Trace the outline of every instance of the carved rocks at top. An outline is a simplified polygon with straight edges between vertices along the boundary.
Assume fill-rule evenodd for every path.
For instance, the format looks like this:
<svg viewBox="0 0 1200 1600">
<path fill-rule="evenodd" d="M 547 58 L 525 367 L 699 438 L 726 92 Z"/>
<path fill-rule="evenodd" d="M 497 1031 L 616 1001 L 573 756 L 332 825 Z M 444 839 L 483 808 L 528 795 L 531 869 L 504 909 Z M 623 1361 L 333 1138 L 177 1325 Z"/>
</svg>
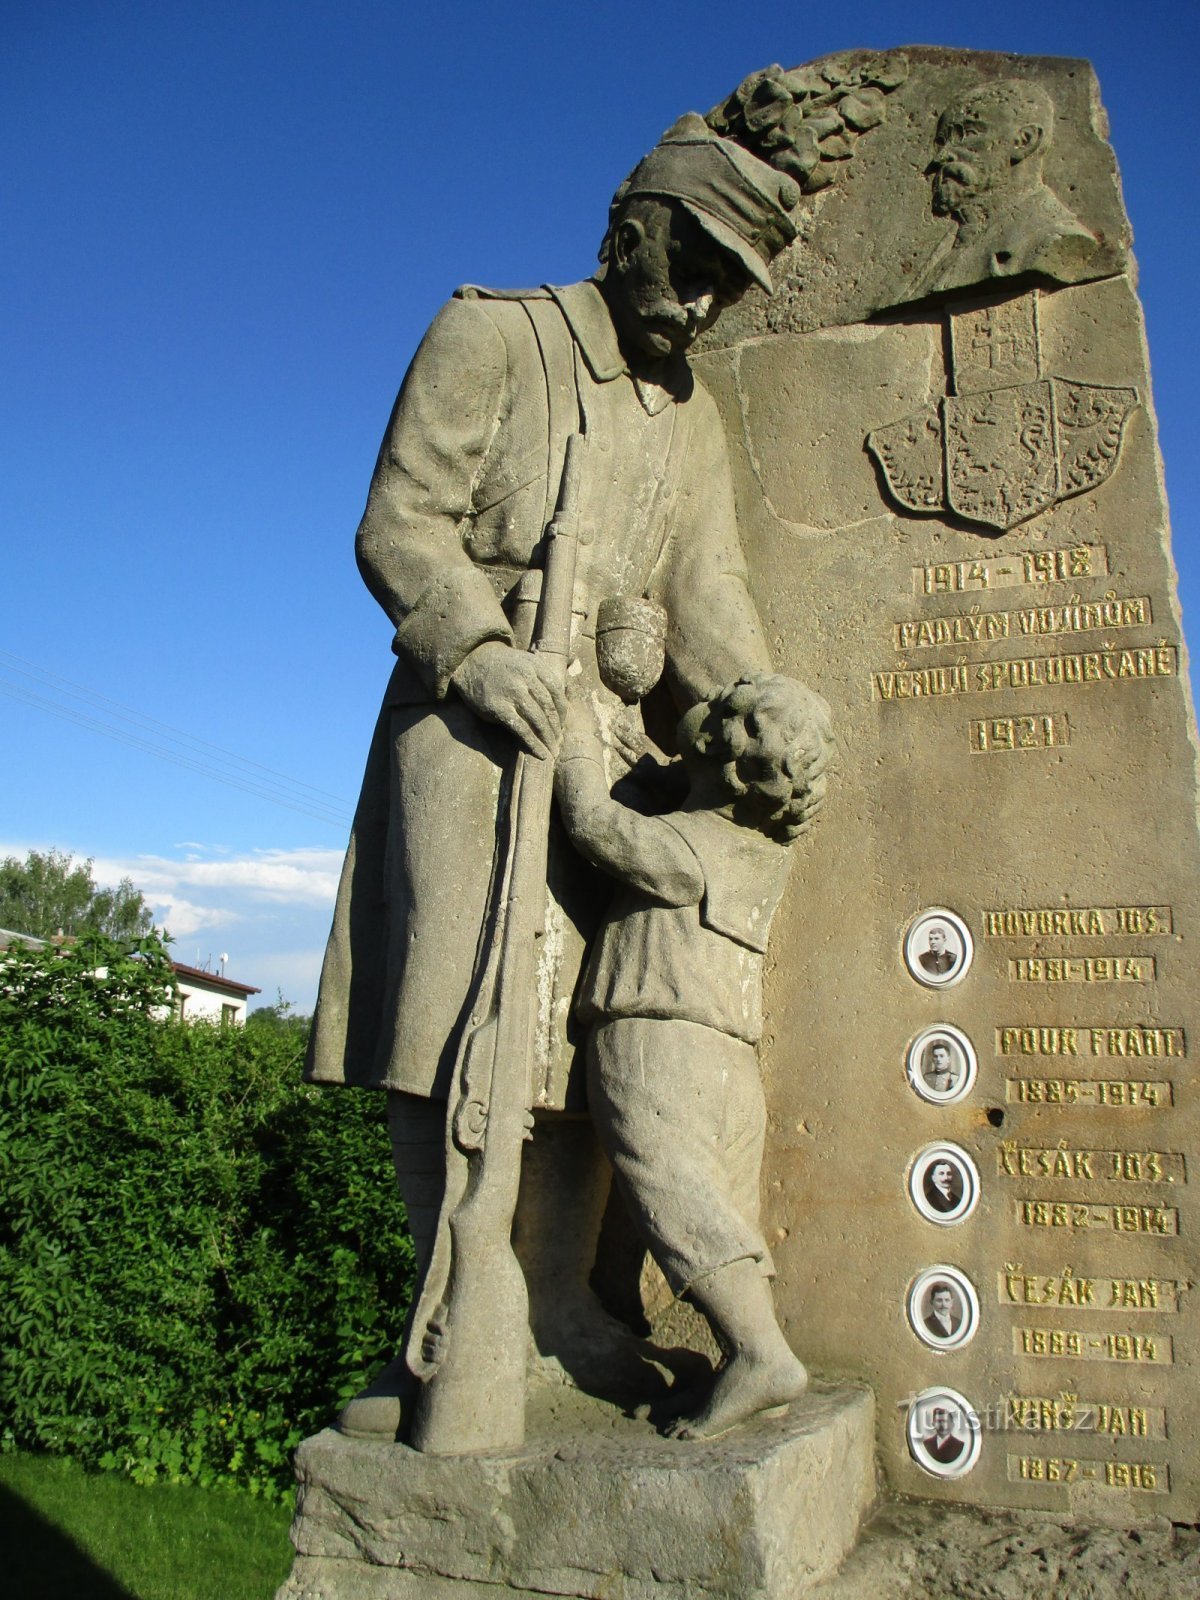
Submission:
<svg viewBox="0 0 1200 1600">
<path fill-rule="evenodd" d="M 926 516 L 951 512 L 964 520 L 1001 531 L 1014 528 L 1064 499 L 1092 491 L 1109 477 L 1118 463 L 1125 424 L 1139 397 L 1136 388 L 1083 384 L 1055 376 L 1040 376 L 1035 292 L 1001 304 L 950 313 L 955 394 L 867 435 L 866 445 L 882 469 L 891 496 L 903 510 Z"/>
<path fill-rule="evenodd" d="M 860 323 L 888 309 L 972 289 L 980 293 L 1043 283 L 1075 284 L 1125 272 L 1130 238 L 1094 75 L 1086 61 L 906 46 L 890 53 L 856 51 L 784 72 L 775 67 L 754 76 L 708 117 L 795 178 L 808 198 L 795 209 L 798 238 L 773 261 L 774 295 L 753 289 L 703 336 L 703 350 L 736 345 L 749 338 Z"/>
</svg>

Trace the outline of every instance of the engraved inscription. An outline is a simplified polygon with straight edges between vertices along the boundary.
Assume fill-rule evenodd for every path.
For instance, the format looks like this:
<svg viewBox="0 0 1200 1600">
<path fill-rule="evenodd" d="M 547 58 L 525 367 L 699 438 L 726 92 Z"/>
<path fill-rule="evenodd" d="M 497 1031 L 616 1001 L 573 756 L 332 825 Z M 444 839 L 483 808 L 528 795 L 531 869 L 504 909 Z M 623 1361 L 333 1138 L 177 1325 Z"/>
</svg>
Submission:
<svg viewBox="0 0 1200 1600">
<path fill-rule="evenodd" d="M 985 693 L 1009 689 L 1078 686 L 1176 676 L 1179 656 L 1174 646 L 1163 645 L 1036 657 L 1021 657 L 978 663 L 972 668 L 963 662 L 930 668 L 901 668 L 871 673 L 872 697 L 881 701 L 903 701 L 977 692 Z"/>
<path fill-rule="evenodd" d="M 1172 646 L 1163 644 L 1157 646 L 1035 657 L 1022 657 L 976 664 L 974 671 L 975 688 L 982 692 L 1013 688 L 1110 682 L 1176 675 L 1178 668 L 1177 650 Z"/>
<path fill-rule="evenodd" d="M 966 664 L 919 669 L 879 672 L 872 674 L 873 696 L 882 701 L 917 699 L 967 693 L 972 691 L 971 677 Z"/>
<path fill-rule="evenodd" d="M 972 719 L 968 726 L 970 749 L 975 753 L 990 753 L 1062 747 L 1070 743 L 1070 726 L 1066 713 L 1035 713 L 1030 715 L 980 719 Z"/>
<path fill-rule="evenodd" d="M 1102 937 L 1117 934 L 1137 934 L 1170 935 L 1173 931 L 1172 911 L 1168 905 L 1149 906 L 1016 908 L 990 909 L 983 912 L 983 928 L 986 937 L 1024 937 L 1069 936 Z"/>
<path fill-rule="evenodd" d="M 1048 1026 L 1008 1026 L 996 1029 L 996 1050 L 1001 1055 L 1049 1056 L 1079 1055 L 1080 1031 L 1077 1027 Z"/>
<path fill-rule="evenodd" d="M 1004 1426 L 1011 1430 L 1039 1433 L 1075 1432 L 1100 1434 L 1109 1437 L 1164 1439 L 1167 1435 L 1165 1408 L 1085 1400 L 1074 1394 L 1065 1392 L 1056 1397 L 1011 1396 L 1007 1399 Z"/>
<path fill-rule="evenodd" d="M 1070 1265 L 1053 1274 L 1027 1273 L 1019 1263 L 1008 1263 L 998 1275 L 998 1299 L 1004 1305 L 1060 1306 L 1103 1311 L 1113 1310 L 1174 1313 L 1179 1309 L 1178 1298 L 1183 1286 L 1171 1279 L 1145 1278 L 1114 1278 L 1077 1275 Z"/>
<path fill-rule="evenodd" d="M 1085 578 L 1107 576 L 1109 572 L 1107 546 L 1080 544 L 1069 547 L 1018 551 L 996 558 L 949 563 L 934 563 L 913 568 L 913 591 L 918 597 L 1071 581 Z"/>
<path fill-rule="evenodd" d="M 1075 602 L 1044 607 L 988 612 L 962 613 L 899 621 L 893 625 L 893 647 L 900 652 L 949 645 L 989 643 L 1021 636 L 1058 635 L 1099 630 L 1115 630 L 1150 625 L 1153 621 L 1149 597 L 1119 598 L 1114 595 L 1096 602 Z"/>
<path fill-rule="evenodd" d="M 1174 1087 L 1170 1080 L 1091 1080 L 1075 1078 L 1007 1078 L 1006 1083 L 1006 1099 L 1009 1103 L 1053 1106 L 1057 1105 L 1146 1110 L 1170 1107 L 1174 1102 Z"/>
<path fill-rule="evenodd" d="M 1011 619 L 1014 614 L 1005 611 L 903 620 L 893 624 L 893 645 L 899 651 L 933 648 L 937 646 L 988 643 L 1005 640 L 1011 636 Z"/>
<path fill-rule="evenodd" d="M 1169 1336 L 1116 1333 L 1094 1336 L 1079 1330 L 1026 1327 L 1013 1328 L 1014 1354 L 1046 1359 L 1062 1359 L 1110 1362 L 1138 1365 L 1173 1365 L 1173 1341 Z"/>
<path fill-rule="evenodd" d="M 1023 1226 L 1039 1228 L 1057 1228 L 1075 1231 L 1090 1230 L 1106 1230 L 1160 1237 L 1175 1236 L 1179 1233 L 1178 1211 L 1171 1207 L 1154 1206 L 1094 1205 L 1086 1202 L 1021 1199 L 1017 1201 L 1017 1218 Z"/>
<path fill-rule="evenodd" d="M 1076 1458 L 1008 1455 L 1007 1468 L 1009 1481 L 1025 1481 L 1068 1484 L 1080 1481 L 1087 1481 L 1118 1490 L 1136 1490 L 1149 1493 L 1169 1493 L 1169 1467 L 1164 1463 L 1087 1460 Z"/>
<path fill-rule="evenodd" d="M 1156 965 L 1154 957 L 1138 955 L 1118 957 L 1024 957 L 1009 959 L 1008 976 L 1011 982 L 1046 984 L 1067 983 L 1147 983 L 1156 981 Z"/>
<path fill-rule="evenodd" d="M 1130 1027 L 1088 1028 L 1087 1037 L 1092 1053 L 1099 1056 L 1135 1058 L 1146 1056 L 1181 1057 L 1187 1054 L 1184 1030 L 1178 1028 Z"/>
<path fill-rule="evenodd" d="M 1186 1040 L 1183 1028 L 1139 1026 L 1126 1027 L 1106 1026 L 1088 1028 L 1032 1025 L 1024 1026 L 1009 1025 L 996 1029 L 996 1049 L 1001 1056 L 1074 1056 L 1090 1054 L 1097 1056 L 1124 1058 L 1183 1058 L 1186 1054 Z"/>
<path fill-rule="evenodd" d="M 1064 1143 L 1052 1148 L 1018 1145 L 1016 1141 L 1004 1140 L 997 1151 L 997 1169 L 1000 1175 L 1056 1179 L 1148 1183 L 1173 1183 L 1186 1181 L 1183 1154 L 1149 1150 L 1104 1150 L 1069 1148 Z"/>
</svg>

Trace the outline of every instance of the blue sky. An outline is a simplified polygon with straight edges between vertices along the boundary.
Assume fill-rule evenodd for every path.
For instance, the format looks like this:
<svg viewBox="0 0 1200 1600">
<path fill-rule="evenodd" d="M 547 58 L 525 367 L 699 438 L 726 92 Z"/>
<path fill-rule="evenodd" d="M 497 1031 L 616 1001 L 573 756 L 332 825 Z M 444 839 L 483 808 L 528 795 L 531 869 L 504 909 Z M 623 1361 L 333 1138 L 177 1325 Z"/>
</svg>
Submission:
<svg viewBox="0 0 1200 1600">
<path fill-rule="evenodd" d="M 1012 1 L 1003 7 L 914 3 L 825 9 L 709 3 L 444 5 L 191 0 L 7 0 L 0 67 L 0 283 L 5 406 L 0 417 L 0 747 L 4 752 L 0 855 L 53 846 L 95 859 L 98 878 L 131 874 L 172 930 L 182 961 L 228 953 L 230 974 L 311 1007 L 341 852 L 389 656 L 390 628 L 358 580 L 351 546 L 380 435 L 407 361 L 440 302 L 462 280 L 508 285 L 571 280 L 589 272 L 612 189 L 677 113 L 712 105 L 752 69 L 852 46 L 924 43 L 1090 57 L 1099 75 L 1135 232 L 1186 621 L 1200 615 L 1194 401 L 1198 352 L 1191 302 L 1197 185 L 1196 6 Z"/>
</svg>

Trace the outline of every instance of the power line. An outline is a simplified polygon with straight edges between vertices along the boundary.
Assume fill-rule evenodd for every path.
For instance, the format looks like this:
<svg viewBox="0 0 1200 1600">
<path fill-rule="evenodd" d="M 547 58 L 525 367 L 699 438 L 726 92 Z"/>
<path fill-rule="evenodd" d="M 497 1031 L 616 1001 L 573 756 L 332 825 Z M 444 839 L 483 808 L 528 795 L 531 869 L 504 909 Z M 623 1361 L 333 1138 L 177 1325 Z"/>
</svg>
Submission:
<svg viewBox="0 0 1200 1600">
<path fill-rule="evenodd" d="M 232 752 L 148 715 L 6 650 L 0 649 L 0 659 L 11 664 L 7 668 L 82 701 L 109 708 L 120 719 L 155 730 L 171 741 L 208 750 L 234 764 L 255 769 L 283 781 L 288 786 L 302 789 L 342 806 L 346 804 L 344 797 L 323 790 Z"/>
<path fill-rule="evenodd" d="M 340 797 L 180 730 L 0 648 L 0 670 L 15 673 L 50 692 L 45 695 L 19 682 L 0 680 L 0 693 L 49 714 L 261 799 L 341 828 L 349 825 L 350 805 Z"/>
</svg>

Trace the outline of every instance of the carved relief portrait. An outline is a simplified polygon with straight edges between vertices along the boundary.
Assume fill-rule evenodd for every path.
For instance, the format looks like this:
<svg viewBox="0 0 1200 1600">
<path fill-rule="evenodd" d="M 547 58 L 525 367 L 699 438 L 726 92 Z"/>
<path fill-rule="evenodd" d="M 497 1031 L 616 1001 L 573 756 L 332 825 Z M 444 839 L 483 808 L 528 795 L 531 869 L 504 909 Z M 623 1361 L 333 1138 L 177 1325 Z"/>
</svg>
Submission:
<svg viewBox="0 0 1200 1600">
<path fill-rule="evenodd" d="M 929 169 L 933 214 L 953 221 L 954 229 L 941 243 L 919 278 L 919 288 L 926 293 L 1037 271 L 1053 277 L 1076 277 L 1099 242 L 1043 180 L 1043 161 L 1054 136 L 1055 106 L 1042 86 L 1017 79 L 1005 79 L 975 87 L 947 105 L 939 120 Z"/>
</svg>

